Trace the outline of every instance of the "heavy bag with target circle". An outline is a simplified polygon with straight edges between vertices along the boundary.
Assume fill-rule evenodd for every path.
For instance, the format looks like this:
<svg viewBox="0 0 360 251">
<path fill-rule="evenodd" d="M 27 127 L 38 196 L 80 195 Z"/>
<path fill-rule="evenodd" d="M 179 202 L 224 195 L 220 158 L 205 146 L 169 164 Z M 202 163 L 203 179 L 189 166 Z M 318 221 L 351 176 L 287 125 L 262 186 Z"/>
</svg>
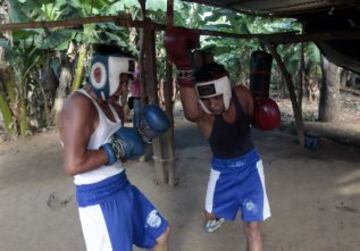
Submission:
<svg viewBox="0 0 360 251">
<path fill-rule="evenodd" d="M 254 98 L 268 98 L 269 96 L 270 79 L 272 62 L 272 57 L 269 53 L 259 50 L 255 50 L 257 51 L 252 52 L 250 60 L 250 90 Z"/>
</svg>

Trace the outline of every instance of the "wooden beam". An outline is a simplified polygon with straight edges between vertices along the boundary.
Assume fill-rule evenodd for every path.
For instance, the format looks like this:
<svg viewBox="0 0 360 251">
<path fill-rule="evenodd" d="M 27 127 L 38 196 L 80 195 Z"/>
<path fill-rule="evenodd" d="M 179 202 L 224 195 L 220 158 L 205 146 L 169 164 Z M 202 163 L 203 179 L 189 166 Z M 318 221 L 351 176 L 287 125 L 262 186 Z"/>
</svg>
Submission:
<svg viewBox="0 0 360 251">
<path fill-rule="evenodd" d="M 262 34 L 240 34 L 201 29 L 193 29 L 194 32 L 200 35 L 206 35 L 248 40 L 254 39 L 258 39 L 263 42 L 275 44 L 295 43 L 311 41 L 336 40 L 360 40 L 360 31 L 331 31 L 308 34 L 297 34 L 299 31 L 294 31 L 278 33 Z M 159 31 L 166 30 L 167 25 L 156 23 L 146 19 L 140 20 L 135 20 L 131 19 L 130 15 L 120 15 L 116 16 L 96 16 L 73 19 L 55 21 L 39 22 L 16 23 L 0 24 L 0 31 L 12 31 L 28 29 L 53 29 L 69 27 L 75 27 L 86 24 L 97 23 L 104 23 L 111 22 L 124 27 L 132 27 L 143 28 L 147 27 Z"/>
<path fill-rule="evenodd" d="M 260 33 L 254 34 L 240 34 L 225 32 L 215 31 L 211 30 L 197 29 L 192 29 L 194 32 L 200 35 L 204 35 L 215 36 L 230 38 L 248 40 L 254 39 L 265 40 L 272 37 L 273 36 L 282 36 L 280 37 L 286 36 L 290 36 L 296 34 L 298 31 L 285 32 L 268 34 L 258 34 Z"/>
<path fill-rule="evenodd" d="M 4 24 L 0 24 L 0 31 L 12 31 L 28 29 L 52 29 L 70 27 L 75 27 L 80 26 L 85 24 L 98 23 L 114 23 L 120 26 L 126 27 L 149 28 L 153 29 L 157 31 L 162 31 L 167 29 L 167 25 L 159 24 L 152 21 L 148 19 L 138 20 L 134 20 L 128 15 L 120 15 L 118 16 L 97 16 L 74 19 L 62 20 L 56 21 L 38 22 L 16 23 Z M 231 38 L 242 39 L 265 39 L 275 35 L 281 36 L 295 34 L 297 31 L 281 33 L 265 34 L 239 34 L 199 29 L 192 30 L 200 35 L 205 35 L 225 37 Z"/>
<path fill-rule="evenodd" d="M 0 24 L 0 31 L 12 31 L 28 29 L 51 29 L 80 26 L 85 24 L 100 23 L 104 23 L 111 22 L 119 24 L 126 27 L 144 27 L 144 22 L 142 21 L 132 20 L 129 15 L 120 15 L 116 16 L 96 16 L 80 18 L 55 21 L 32 22 Z"/>
</svg>

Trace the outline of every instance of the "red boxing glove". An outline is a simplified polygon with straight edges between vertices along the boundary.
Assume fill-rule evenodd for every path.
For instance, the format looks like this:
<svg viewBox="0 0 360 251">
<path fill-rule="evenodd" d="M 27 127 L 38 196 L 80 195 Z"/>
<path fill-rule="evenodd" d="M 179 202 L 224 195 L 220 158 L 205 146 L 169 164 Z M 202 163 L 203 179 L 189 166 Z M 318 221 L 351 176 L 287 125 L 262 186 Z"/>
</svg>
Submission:
<svg viewBox="0 0 360 251">
<path fill-rule="evenodd" d="M 259 99 L 255 99 L 254 108 L 254 116 L 253 125 L 257 128 L 265 131 L 274 129 L 280 126 L 280 112 L 278 106 L 275 101 L 269 98 L 257 98 Z"/>
<path fill-rule="evenodd" d="M 178 70 L 178 76 L 179 84 L 183 86 L 193 86 L 192 78 L 193 79 L 191 50 L 199 47 L 199 35 L 191 30 L 183 28 L 170 28 L 166 30 L 164 37 L 164 44 L 170 61 L 175 64 Z"/>
</svg>

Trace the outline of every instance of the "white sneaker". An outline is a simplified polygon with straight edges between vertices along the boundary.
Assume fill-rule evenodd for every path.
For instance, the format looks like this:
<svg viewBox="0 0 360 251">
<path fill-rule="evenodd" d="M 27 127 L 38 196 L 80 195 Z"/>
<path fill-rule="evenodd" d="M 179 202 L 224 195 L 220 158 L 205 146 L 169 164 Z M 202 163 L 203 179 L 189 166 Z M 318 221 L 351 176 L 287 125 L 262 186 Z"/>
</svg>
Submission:
<svg viewBox="0 0 360 251">
<path fill-rule="evenodd" d="M 218 219 L 209 220 L 205 223 L 204 228 L 204 229 L 207 233 L 211 233 L 217 230 L 225 221 L 225 219 L 224 218 L 220 218 Z"/>
</svg>

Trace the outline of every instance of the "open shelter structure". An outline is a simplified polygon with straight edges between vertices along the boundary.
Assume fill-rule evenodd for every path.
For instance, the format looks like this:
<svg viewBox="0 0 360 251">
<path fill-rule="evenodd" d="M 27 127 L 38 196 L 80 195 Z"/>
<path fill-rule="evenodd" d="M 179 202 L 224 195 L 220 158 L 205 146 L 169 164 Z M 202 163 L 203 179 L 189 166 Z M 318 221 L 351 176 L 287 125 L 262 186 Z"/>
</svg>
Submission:
<svg viewBox="0 0 360 251">
<path fill-rule="evenodd" d="M 216 7 L 229 9 L 237 12 L 261 16 L 294 18 L 303 24 L 303 33 L 293 32 L 266 34 L 237 34 L 198 29 L 194 31 L 201 35 L 207 35 L 227 37 L 235 39 L 257 39 L 273 56 L 279 66 L 286 81 L 291 100 L 295 118 L 299 143 L 304 146 L 304 127 L 301 109 L 295 91 L 291 76 L 276 49 L 277 45 L 287 43 L 297 43 L 311 41 L 315 42 L 323 53 L 329 60 L 338 65 L 360 73 L 360 49 L 358 45 L 360 38 L 360 0 L 221 0 L 187 0 L 187 1 Z M 134 20 L 129 16 L 96 16 L 66 20 L 47 22 L 11 23 L 0 25 L 0 31 L 11 31 L 25 29 L 40 28 L 53 29 L 63 27 L 73 27 L 90 23 L 112 22 L 122 27 L 135 27 L 141 30 L 140 66 L 143 100 L 150 103 L 158 103 L 155 51 L 155 32 L 160 32 L 173 25 L 173 0 L 167 0 L 167 24 L 155 23 L 146 16 L 146 0 L 139 0 L 142 12 L 142 20 Z M 163 142 L 159 139 L 154 141 L 154 157 L 158 181 L 175 186 L 175 171 L 174 128 L 172 127 Z M 166 69 L 166 80 L 164 84 L 166 111 L 173 122 L 172 112 L 173 106 L 171 99 L 172 67 L 168 63 Z"/>
</svg>

